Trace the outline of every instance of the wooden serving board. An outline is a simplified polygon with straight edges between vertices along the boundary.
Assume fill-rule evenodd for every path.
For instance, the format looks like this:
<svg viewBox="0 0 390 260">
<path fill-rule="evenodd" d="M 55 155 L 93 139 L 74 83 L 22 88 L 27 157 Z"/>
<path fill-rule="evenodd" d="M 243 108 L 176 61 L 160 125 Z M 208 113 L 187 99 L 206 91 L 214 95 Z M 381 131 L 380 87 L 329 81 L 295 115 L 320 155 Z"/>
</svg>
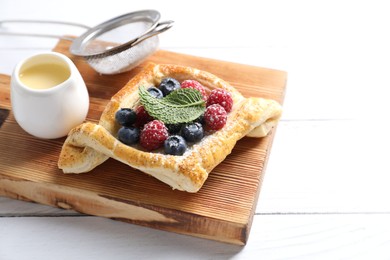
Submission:
<svg viewBox="0 0 390 260">
<path fill-rule="evenodd" d="M 10 102 L 10 76 L 0 75 L 0 195 L 78 211 L 83 213 L 110 218 L 159 229 L 242 245 L 247 242 L 252 221 L 275 131 L 265 138 L 260 139 L 244 138 L 238 142 L 231 155 L 211 172 L 206 182 L 199 192 L 194 194 L 173 190 L 168 186 L 145 174 L 114 160 L 110 159 L 89 173 L 76 175 L 70 174 L 65 175 L 57 167 L 58 156 L 65 138 L 50 140 L 39 139 L 29 135 L 18 126 L 12 114 Z M 185 55 L 161 50 L 156 53 L 147 60 L 157 63 L 169 63 L 190 66 L 210 72 L 229 82 L 246 96 L 260 96 L 283 102 L 286 80 L 286 72 Z M 65 54 L 73 60 L 80 71 L 87 85 L 91 102 L 88 120 L 97 121 L 110 98 L 132 77 L 142 69 L 142 64 L 132 71 L 113 76 L 103 76 L 93 71 L 85 61 L 68 53 L 69 43 L 61 40 L 53 50 Z"/>
</svg>

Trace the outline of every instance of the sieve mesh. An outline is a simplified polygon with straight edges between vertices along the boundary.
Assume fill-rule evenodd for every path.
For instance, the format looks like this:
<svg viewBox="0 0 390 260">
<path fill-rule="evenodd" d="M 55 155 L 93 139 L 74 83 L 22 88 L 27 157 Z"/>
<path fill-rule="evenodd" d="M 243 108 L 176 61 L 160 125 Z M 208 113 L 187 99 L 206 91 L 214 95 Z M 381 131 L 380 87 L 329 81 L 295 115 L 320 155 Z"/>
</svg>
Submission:
<svg viewBox="0 0 390 260">
<path fill-rule="evenodd" d="M 155 52 L 158 48 L 159 42 L 158 36 L 154 36 L 141 42 L 134 46 L 112 54 L 108 55 L 104 54 L 85 57 L 90 66 L 94 68 L 98 73 L 105 74 L 115 74 L 127 71 L 132 69 L 137 66 L 141 63 L 149 56 Z"/>
<path fill-rule="evenodd" d="M 115 74 L 124 72 L 132 69 L 138 65 L 157 50 L 159 44 L 158 35 L 172 27 L 173 21 L 169 21 L 159 22 L 148 17 L 144 14 L 140 17 L 130 14 L 123 17 L 117 18 L 109 21 L 89 30 L 84 34 L 74 40 L 70 50 L 72 54 L 84 57 L 92 68 L 101 74 Z M 123 37 L 123 41 L 116 43 L 118 38 L 114 35 L 118 35 Z"/>
<path fill-rule="evenodd" d="M 153 29 L 157 23 L 155 21 L 142 17 L 136 17 L 134 18 L 130 17 L 127 19 L 121 20 L 110 23 L 100 27 L 95 30 L 88 32 L 84 35 L 80 36 L 80 39 L 83 39 L 78 45 L 76 52 L 83 56 L 98 55 L 106 53 L 108 55 L 110 55 L 112 50 L 119 47 L 118 53 L 121 51 L 121 46 L 136 39 L 147 32 Z"/>
</svg>

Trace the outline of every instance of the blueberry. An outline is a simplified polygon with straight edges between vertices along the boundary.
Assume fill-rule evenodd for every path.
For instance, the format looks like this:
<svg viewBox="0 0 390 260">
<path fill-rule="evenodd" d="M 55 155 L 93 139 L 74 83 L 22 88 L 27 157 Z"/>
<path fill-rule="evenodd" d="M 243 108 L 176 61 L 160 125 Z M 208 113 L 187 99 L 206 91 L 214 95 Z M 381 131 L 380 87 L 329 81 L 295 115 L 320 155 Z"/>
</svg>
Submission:
<svg viewBox="0 0 390 260">
<path fill-rule="evenodd" d="M 178 134 L 180 132 L 182 125 L 183 124 L 166 124 L 166 128 L 167 127 L 170 134 L 172 135 L 174 134 Z"/>
<path fill-rule="evenodd" d="M 116 112 L 115 117 L 116 120 L 120 125 L 125 126 L 130 126 L 135 123 L 136 119 L 136 112 L 133 110 L 129 108 L 122 108 Z"/>
<path fill-rule="evenodd" d="M 171 93 L 171 92 L 180 88 L 180 84 L 176 79 L 167 77 L 169 78 L 164 78 L 161 82 L 159 86 L 159 88 L 162 92 L 164 96 L 165 96 Z"/>
<path fill-rule="evenodd" d="M 187 148 L 187 146 L 186 142 L 182 136 L 176 135 L 170 135 L 164 142 L 164 150 L 166 154 L 175 155 L 183 155 Z"/>
<path fill-rule="evenodd" d="M 181 132 L 182 136 L 184 137 L 186 141 L 191 142 L 196 142 L 200 141 L 203 137 L 204 135 L 204 131 L 202 125 L 202 124 L 195 122 L 196 123 L 191 123 L 187 124 L 182 127 Z"/>
<path fill-rule="evenodd" d="M 204 114 L 201 115 L 196 119 L 192 122 L 196 122 L 202 124 L 202 125 L 205 124 L 204 119 Z"/>
<path fill-rule="evenodd" d="M 138 128 L 132 127 L 128 127 L 124 126 L 120 128 L 118 132 L 118 139 L 123 143 L 127 145 L 129 145 L 134 144 L 138 142 L 140 137 L 140 131 Z"/>
<path fill-rule="evenodd" d="M 163 98 L 163 94 L 161 90 L 155 87 L 151 87 L 146 90 L 153 96 L 157 98 Z"/>
</svg>

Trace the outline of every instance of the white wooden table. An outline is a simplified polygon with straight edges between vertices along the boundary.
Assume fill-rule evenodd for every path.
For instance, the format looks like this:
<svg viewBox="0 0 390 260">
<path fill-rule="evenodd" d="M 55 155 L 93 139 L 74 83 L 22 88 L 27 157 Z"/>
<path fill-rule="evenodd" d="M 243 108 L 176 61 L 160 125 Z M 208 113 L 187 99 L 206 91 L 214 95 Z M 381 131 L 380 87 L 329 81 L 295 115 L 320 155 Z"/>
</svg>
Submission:
<svg viewBox="0 0 390 260">
<path fill-rule="evenodd" d="M 0 259 L 176 259 L 390 259 L 390 167 L 388 162 L 390 142 L 389 112 L 390 62 L 390 18 L 388 4 L 384 1 L 212 1 L 200 0 L 191 2 L 177 1 L 56 1 L 42 0 L 26 1 L 0 0 L 0 20 L 21 18 L 70 21 L 93 25 L 126 12 L 144 9 L 156 9 L 162 13 L 162 18 L 176 21 L 175 27 L 161 36 L 161 49 L 287 71 L 288 80 L 283 119 L 279 125 L 269 161 L 248 244 L 242 247 L 146 228 L 102 218 L 82 215 L 78 213 L 0 197 Z M 9 74 L 20 59 L 39 51 L 50 50 L 57 41 L 52 39 L 0 36 L 0 73 Z M 48 32 L 62 34 L 81 34 L 80 30 L 69 27 L 30 25 L 26 27 L 12 27 L 18 30 L 26 29 L 30 32 Z"/>
</svg>

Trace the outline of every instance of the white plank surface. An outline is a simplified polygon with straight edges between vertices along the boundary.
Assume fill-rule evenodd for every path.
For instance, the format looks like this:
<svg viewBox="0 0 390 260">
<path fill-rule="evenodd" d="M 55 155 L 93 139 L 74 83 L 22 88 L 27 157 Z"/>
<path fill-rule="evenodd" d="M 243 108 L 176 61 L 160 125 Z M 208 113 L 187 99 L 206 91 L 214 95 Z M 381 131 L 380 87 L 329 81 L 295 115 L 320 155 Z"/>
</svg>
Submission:
<svg viewBox="0 0 390 260">
<path fill-rule="evenodd" d="M 388 259 L 389 238 L 390 226 L 387 215 L 256 215 L 249 241 L 245 248 L 237 246 L 150 229 L 96 217 L 56 217 L 0 218 L 0 234 L 7 234 L 7 239 L 2 239 L 0 245 L 0 259 L 16 260 L 33 259 L 169 259 Z"/>
<path fill-rule="evenodd" d="M 82 1 L 70 0 L 63 3 L 47 0 L 21 1 L 1 0 L 0 5 L 0 19 L 40 19 L 79 22 L 91 26 L 126 12 L 144 9 L 156 9 L 162 13 L 162 20 L 172 19 L 176 21 L 175 27 L 161 36 L 161 48 L 177 52 L 288 71 L 288 81 L 283 118 L 277 130 L 248 244 L 243 248 L 136 226 L 49 207 L 0 197 L 0 259 L 125 259 L 132 258 L 184 259 L 390 259 L 390 229 L 389 178 L 388 149 L 390 143 L 388 117 L 390 76 L 390 19 L 387 1 L 338 1 L 334 0 L 322 1 L 205 1 L 187 2 L 150 0 L 142 1 Z M 52 39 L 0 36 L 0 73 L 10 74 L 16 63 L 23 58 L 37 52 L 51 49 L 57 41 Z M 81 30 L 69 27 L 27 25 L 0 28 L 8 30 L 79 35 Z"/>
</svg>

